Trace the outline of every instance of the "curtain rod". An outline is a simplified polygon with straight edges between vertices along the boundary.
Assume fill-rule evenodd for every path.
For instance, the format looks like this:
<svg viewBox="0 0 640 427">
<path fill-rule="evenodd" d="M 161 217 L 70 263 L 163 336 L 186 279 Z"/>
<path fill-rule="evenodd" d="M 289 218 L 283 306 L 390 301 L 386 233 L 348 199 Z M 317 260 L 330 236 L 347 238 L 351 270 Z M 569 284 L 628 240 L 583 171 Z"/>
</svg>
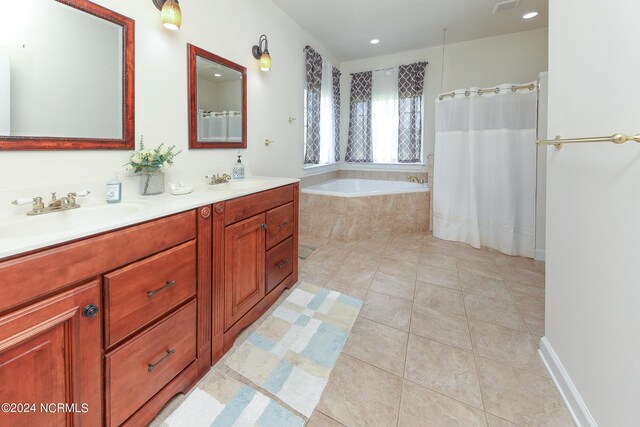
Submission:
<svg viewBox="0 0 640 427">
<path fill-rule="evenodd" d="M 357 74 L 365 72 L 373 72 L 386 71 L 394 69 L 400 67 L 398 66 L 394 67 L 391 67 L 373 70 L 364 71 L 352 73 L 349 74 L 352 75 Z M 417 61 L 420 62 L 425 62 L 426 65 L 430 64 L 426 61 Z M 407 64 L 405 65 L 410 65 L 411 64 Z M 402 64 L 404 65 L 406 64 Z"/>
<path fill-rule="evenodd" d="M 479 89 L 475 91 L 467 90 L 464 93 L 465 97 L 469 97 L 471 93 L 479 94 L 480 96 L 485 93 L 490 93 L 492 92 L 497 94 L 500 93 L 501 89 L 500 87 L 491 88 Z M 511 92 L 516 92 L 517 90 L 524 89 L 534 90 L 538 85 L 534 83 L 526 85 L 514 85 L 510 88 Z M 454 97 L 458 94 L 454 91 L 446 93 L 440 94 L 438 98 L 440 101 L 447 97 L 456 98 Z"/>
</svg>

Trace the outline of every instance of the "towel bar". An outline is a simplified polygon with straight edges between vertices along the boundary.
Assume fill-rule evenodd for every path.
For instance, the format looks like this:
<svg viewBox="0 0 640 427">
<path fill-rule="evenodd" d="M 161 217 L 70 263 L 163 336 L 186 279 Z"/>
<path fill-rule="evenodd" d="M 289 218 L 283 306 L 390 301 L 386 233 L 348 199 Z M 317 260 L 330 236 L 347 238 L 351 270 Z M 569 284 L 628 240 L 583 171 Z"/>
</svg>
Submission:
<svg viewBox="0 0 640 427">
<path fill-rule="evenodd" d="M 554 145 L 559 150 L 562 148 L 563 144 L 572 143 L 581 143 L 604 142 L 612 142 L 616 144 L 621 144 L 630 141 L 640 142 L 640 134 L 633 136 L 629 136 L 619 133 L 617 133 L 611 136 L 579 138 L 563 138 L 558 136 L 553 140 L 537 140 L 535 145 Z"/>
</svg>

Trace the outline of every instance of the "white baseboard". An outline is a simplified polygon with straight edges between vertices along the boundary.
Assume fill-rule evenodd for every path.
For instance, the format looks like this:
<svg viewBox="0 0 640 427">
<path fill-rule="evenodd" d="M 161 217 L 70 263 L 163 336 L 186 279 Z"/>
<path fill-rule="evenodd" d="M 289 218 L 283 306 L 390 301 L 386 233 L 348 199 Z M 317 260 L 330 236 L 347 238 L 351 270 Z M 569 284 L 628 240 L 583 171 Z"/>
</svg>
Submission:
<svg viewBox="0 0 640 427">
<path fill-rule="evenodd" d="M 534 258 L 535 260 L 540 261 L 545 261 L 546 257 L 546 251 L 544 250 L 540 250 L 536 249 L 535 251 Z"/>
<path fill-rule="evenodd" d="M 546 337 L 542 337 L 540 341 L 540 346 L 539 353 L 551 377 L 559 391 L 574 421 L 578 427 L 597 427 L 597 423 L 590 413 L 586 405 L 561 362 Z"/>
</svg>

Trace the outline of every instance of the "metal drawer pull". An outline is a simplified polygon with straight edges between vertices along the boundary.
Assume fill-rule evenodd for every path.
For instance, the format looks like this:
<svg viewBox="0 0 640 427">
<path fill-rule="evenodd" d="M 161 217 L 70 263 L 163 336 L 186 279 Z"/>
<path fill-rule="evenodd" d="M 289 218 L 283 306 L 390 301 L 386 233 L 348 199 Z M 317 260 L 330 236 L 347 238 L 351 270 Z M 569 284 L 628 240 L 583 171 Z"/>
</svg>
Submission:
<svg viewBox="0 0 640 427">
<path fill-rule="evenodd" d="M 286 259 L 284 259 L 280 261 L 277 265 L 278 268 L 282 268 L 287 264 L 288 264 L 289 261 Z"/>
<path fill-rule="evenodd" d="M 280 224 L 279 223 L 280 228 L 284 227 L 289 224 L 289 221 L 286 221 L 284 222 Z"/>
<path fill-rule="evenodd" d="M 148 372 L 150 372 L 158 365 L 170 356 L 175 353 L 175 349 L 168 349 L 170 350 L 166 350 L 166 354 L 160 359 L 157 362 L 148 364 Z"/>
<path fill-rule="evenodd" d="M 152 291 L 148 291 L 147 294 L 148 297 L 152 297 L 155 294 L 165 289 L 174 285 L 175 285 L 175 280 L 170 280 L 172 281 L 167 281 L 166 284 L 161 287 L 157 289 Z"/>
<path fill-rule="evenodd" d="M 261 228 L 264 230 L 265 230 L 269 227 L 268 226 L 266 223 L 262 223 L 264 224 L 261 224 Z"/>
</svg>

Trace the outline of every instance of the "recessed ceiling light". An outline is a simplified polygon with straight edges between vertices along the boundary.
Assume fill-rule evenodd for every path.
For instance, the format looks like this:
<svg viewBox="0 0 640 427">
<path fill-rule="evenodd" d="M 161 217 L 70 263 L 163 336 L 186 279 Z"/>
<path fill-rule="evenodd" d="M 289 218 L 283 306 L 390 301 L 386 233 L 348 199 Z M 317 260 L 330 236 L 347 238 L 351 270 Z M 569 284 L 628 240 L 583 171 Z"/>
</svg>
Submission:
<svg viewBox="0 0 640 427">
<path fill-rule="evenodd" d="M 379 43 L 381 41 L 378 39 L 373 39 L 369 42 L 372 44 L 374 44 L 374 45 Z"/>
<path fill-rule="evenodd" d="M 531 19 L 537 16 L 538 16 L 539 12 L 535 11 L 531 12 L 529 12 L 523 15 L 522 18 L 525 19 Z"/>
<path fill-rule="evenodd" d="M 222 75 L 218 73 L 215 73 L 214 76 L 217 77 L 221 77 Z"/>
</svg>

